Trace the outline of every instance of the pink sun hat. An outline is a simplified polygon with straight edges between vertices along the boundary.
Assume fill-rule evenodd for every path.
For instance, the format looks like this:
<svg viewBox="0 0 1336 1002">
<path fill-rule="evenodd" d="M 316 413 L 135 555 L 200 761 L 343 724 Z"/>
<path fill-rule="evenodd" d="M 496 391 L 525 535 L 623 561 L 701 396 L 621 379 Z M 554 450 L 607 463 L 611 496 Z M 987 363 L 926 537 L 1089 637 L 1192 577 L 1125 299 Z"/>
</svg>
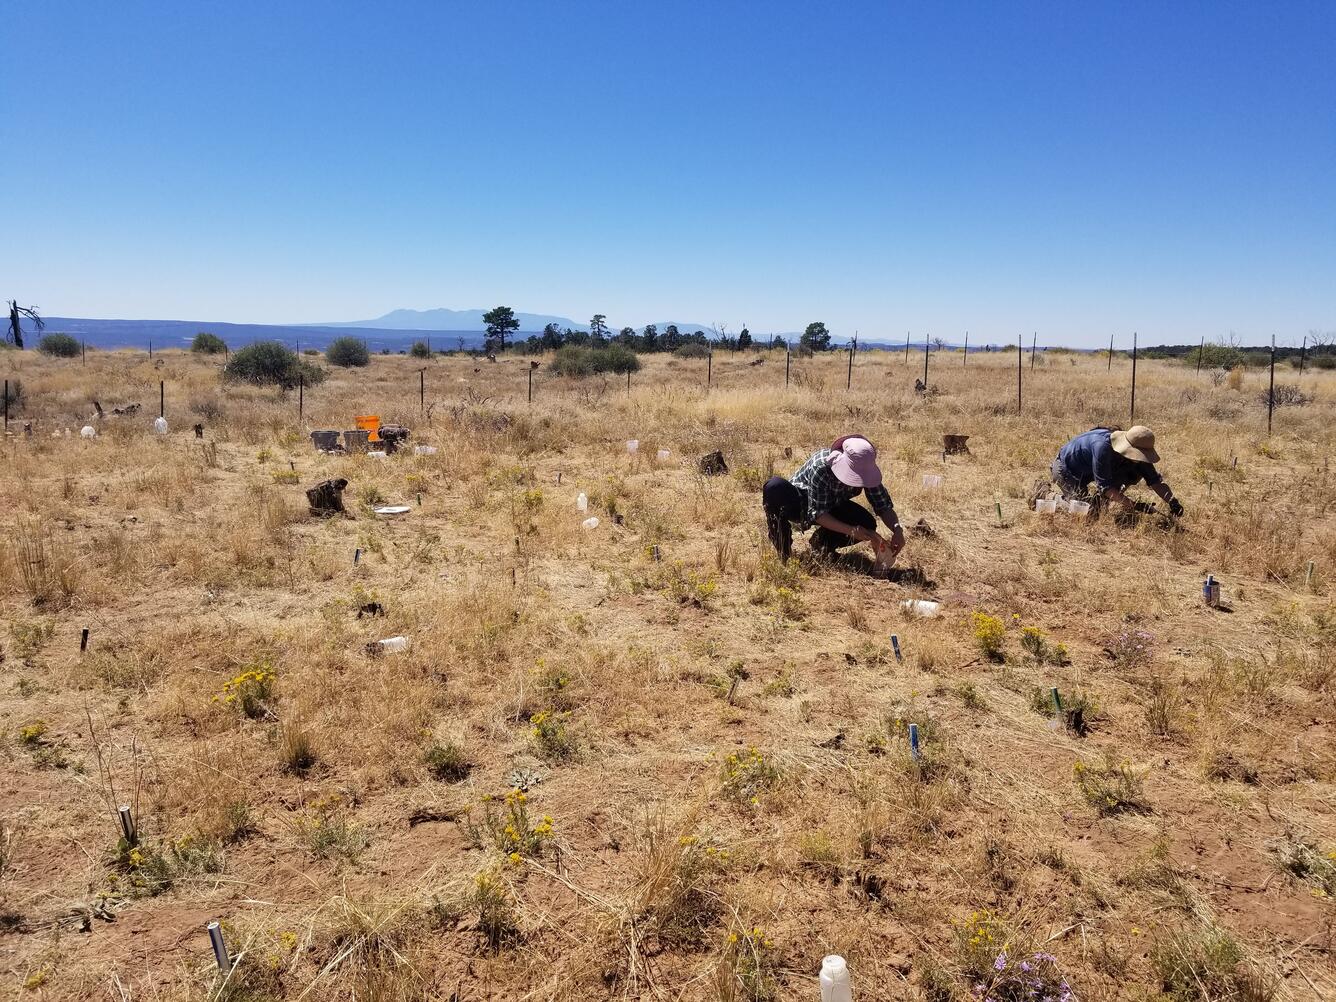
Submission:
<svg viewBox="0 0 1336 1002">
<path fill-rule="evenodd" d="M 828 461 L 830 468 L 840 482 L 850 487 L 863 488 L 877 487 L 882 483 L 883 475 L 876 462 L 877 449 L 865 438 L 857 435 L 849 435 L 836 440 L 832 445 L 832 453 Z"/>
</svg>

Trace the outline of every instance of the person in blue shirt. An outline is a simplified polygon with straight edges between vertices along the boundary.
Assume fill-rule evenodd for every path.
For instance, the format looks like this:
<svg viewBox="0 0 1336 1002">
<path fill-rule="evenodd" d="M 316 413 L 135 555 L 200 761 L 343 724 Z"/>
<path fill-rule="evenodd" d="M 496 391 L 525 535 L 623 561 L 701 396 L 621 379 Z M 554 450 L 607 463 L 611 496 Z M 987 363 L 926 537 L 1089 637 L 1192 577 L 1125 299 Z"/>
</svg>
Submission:
<svg viewBox="0 0 1336 1002">
<path fill-rule="evenodd" d="M 1051 466 L 1051 477 L 1065 498 L 1088 496 L 1093 483 L 1096 498 L 1119 505 L 1125 511 L 1154 511 L 1153 505 L 1132 502 L 1124 492 L 1131 486 L 1142 481 L 1165 502 L 1171 514 L 1177 517 L 1184 515 L 1184 509 L 1154 466 L 1160 459 L 1155 447 L 1155 434 L 1149 427 L 1137 425 L 1127 430 L 1096 428 L 1075 437 L 1063 446 Z"/>
</svg>

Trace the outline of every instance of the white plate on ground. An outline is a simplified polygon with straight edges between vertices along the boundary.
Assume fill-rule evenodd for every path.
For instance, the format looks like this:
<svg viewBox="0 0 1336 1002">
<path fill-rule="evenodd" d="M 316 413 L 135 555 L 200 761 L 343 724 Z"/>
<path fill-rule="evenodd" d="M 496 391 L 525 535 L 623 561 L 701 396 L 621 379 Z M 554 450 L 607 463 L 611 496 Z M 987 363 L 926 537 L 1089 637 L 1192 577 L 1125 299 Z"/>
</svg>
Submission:
<svg viewBox="0 0 1336 1002">
<path fill-rule="evenodd" d="M 398 517 L 411 511 L 411 507 L 406 505 L 390 505 L 388 506 L 380 506 L 373 509 L 374 514 L 384 517 Z"/>
</svg>

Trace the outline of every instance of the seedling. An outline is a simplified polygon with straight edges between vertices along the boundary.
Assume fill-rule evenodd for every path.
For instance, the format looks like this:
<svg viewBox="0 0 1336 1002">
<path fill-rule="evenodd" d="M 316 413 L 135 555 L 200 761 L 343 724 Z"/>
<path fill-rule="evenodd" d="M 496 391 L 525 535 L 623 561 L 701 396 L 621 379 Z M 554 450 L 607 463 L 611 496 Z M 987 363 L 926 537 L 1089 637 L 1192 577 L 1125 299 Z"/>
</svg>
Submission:
<svg viewBox="0 0 1336 1002">
<path fill-rule="evenodd" d="M 217 920 L 208 923 L 207 928 L 210 941 L 220 973 L 227 975 L 231 969 L 231 961 L 226 946 L 220 924 Z"/>
<path fill-rule="evenodd" d="M 903 658 L 898 635 L 892 634 L 890 638 L 893 651 L 897 663 L 903 663 Z"/>
<path fill-rule="evenodd" d="M 118 813 L 123 834 L 126 845 L 132 847 L 137 846 L 137 835 L 130 805 L 119 805 Z"/>
</svg>

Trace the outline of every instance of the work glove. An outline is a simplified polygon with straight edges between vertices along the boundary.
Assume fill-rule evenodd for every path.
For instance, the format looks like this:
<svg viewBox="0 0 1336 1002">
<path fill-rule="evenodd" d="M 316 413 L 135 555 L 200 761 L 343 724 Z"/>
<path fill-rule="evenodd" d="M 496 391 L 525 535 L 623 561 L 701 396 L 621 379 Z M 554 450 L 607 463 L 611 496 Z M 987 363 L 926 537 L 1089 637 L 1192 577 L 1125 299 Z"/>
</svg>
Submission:
<svg viewBox="0 0 1336 1002">
<path fill-rule="evenodd" d="M 1183 505 L 1175 498 L 1171 498 L 1168 503 L 1168 507 L 1171 514 L 1176 517 L 1182 517 L 1185 512 Z"/>
<path fill-rule="evenodd" d="M 1156 512 L 1156 508 L 1155 505 L 1148 502 L 1141 501 L 1134 504 L 1134 509 L 1137 514 L 1152 514 Z"/>
</svg>

